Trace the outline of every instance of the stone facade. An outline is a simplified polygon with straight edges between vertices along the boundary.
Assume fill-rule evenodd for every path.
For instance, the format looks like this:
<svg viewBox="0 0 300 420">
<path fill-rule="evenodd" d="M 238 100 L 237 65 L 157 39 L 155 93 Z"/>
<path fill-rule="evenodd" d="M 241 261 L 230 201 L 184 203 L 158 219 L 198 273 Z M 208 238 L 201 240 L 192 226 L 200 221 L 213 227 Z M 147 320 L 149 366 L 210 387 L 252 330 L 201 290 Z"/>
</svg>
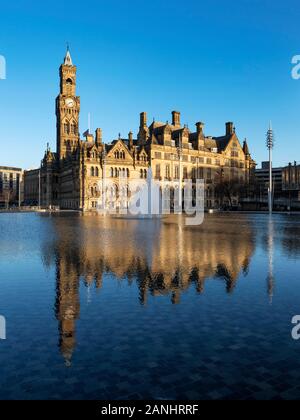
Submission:
<svg viewBox="0 0 300 420">
<path fill-rule="evenodd" d="M 21 204 L 23 200 L 23 171 L 21 168 L 17 168 L 4 166 L 0 166 L 0 207 L 7 207 L 12 204 Z"/>
<path fill-rule="evenodd" d="M 300 202 L 300 164 L 296 162 L 295 161 L 293 165 L 291 162 L 288 166 L 283 169 L 283 182 L 282 187 L 283 191 L 289 199 L 298 202 Z"/>
<path fill-rule="evenodd" d="M 174 110 L 172 114 L 172 123 L 153 122 L 149 127 L 147 120 L 147 114 L 143 112 L 140 116 L 140 126 L 137 138 L 130 132 L 127 139 L 120 137 L 109 144 L 103 142 L 102 131 L 99 127 L 93 136 L 89 131 L 84 134 L 85 140 L 80 139 L 79 132 L 80 99 L 76 94 L 76 68 L 73 64 L 69 50 L 60 69 L 60 93 L 56 100 L 57 136 L 57 149 L 55 154 L 48 147 L 42 162 L 40 174 L 40 200 L 43 207 L 57 206 L 62 209 L 70 209 L 86 211 L 95 209 L 99 200 L 101 190 L 99 186 L 104 179 L 109 180 L 118 192 L 120 177 L 130 180 L 146 178 L 150 167 L 157 182 L 168 182 L 171 189 L 177 179 L 184 187 L 184 180 L 204 179 L 206 187 L 206 208 L 216 208 L 221 205 L 216 193 L 215 185 L 225 181 L 235 180 L 239 183 L 248 183 L 255 169 L 255 164 L 251 157 L 246 140 L 242 146 L 237 136 L 233 123 L 227 123 L 224 137 L 207 137 L 204 133 L 204 124 L 200 122 L 196 124 L 196 131 L 192 132 L 187 126 L 182 126 L 180 113 Z M 27 173 L 25 181 L 37 185 L 36 174 Z M 34 189 L 29 187 L 25 191 Z"/>
</svg>

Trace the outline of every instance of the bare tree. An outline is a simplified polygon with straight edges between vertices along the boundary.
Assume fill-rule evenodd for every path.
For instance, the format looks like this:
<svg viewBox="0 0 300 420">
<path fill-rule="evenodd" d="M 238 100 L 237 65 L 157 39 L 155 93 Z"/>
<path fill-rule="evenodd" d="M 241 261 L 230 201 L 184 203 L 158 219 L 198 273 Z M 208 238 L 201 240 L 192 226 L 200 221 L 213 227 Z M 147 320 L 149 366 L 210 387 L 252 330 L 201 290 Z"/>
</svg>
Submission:
<svg viewBox="0 0 300 420">
<path fill-rule="evenodd" d="M 9 207 L 9 206 L 11 198 L 11 192 L 8 188 L 8 190 L 4 190 L 3 192 L 3 196 L 6 208 L 7 210 Z"/>
<path fill-rule="evenodd" d="M 226 199 L 229 203 L 229 205 L 232 209 L 234 202 L 234 198 L 239 202 L 242 197 L 247 195 L 247 190 L 248 186 L 245 182 L 241 182 L 237 177 L 230 179 L 226 179 L 222 176 L 219 176 L 219 179 L 217 176 L 217 182 L 215 188 L 216 194 L 218 195 L 221 205 L 223 206 Z"/>
</svg>

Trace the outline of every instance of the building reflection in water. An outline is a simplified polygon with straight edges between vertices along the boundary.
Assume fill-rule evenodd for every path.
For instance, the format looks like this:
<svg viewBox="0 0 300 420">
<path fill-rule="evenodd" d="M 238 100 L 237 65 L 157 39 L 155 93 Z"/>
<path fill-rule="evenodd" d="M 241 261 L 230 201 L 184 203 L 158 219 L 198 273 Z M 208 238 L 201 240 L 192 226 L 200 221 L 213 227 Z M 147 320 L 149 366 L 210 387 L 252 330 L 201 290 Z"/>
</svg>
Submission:
<svg viewBox="0 0 300 420">
<path fill-rule="evenodd" d="M 67 365 L 70 365 L 76 342 L 76 321 L 79 317 L 80 309 L 79 287 L 81 278 L 87 286 L 95 284 L 98 289 L 102 288 L 103 274 L 112 274 L 115 278 L 138 286 L 140 303 L 146 306 L 149 296 L 169 296 L 172 304 L 179 304 L 182 294 L 193 286 L 198 293 L 203 293 L 206 281 L 213 279 L 224 281 L 226 292 L 232 293 L 242 271 L 246 276 L 255 245 L 255 236 L 250 222 L 243 218 L 237 230 L 235 223 L 222 223 L 222 217 L 208 217 L 204 225 L 197 227 L 186 227 L 183 218 L 172 216 L 161 221 L 130 221 L 85 215 L 76 217 L 53 216 L 50 222 L 54 228 L 54 236 L 44 247 L 43 254 L 45 263 L 56 265 L 56 302 L 55 306 L 56 316 L 59 322 L 60 341 L 59 345 Z"/>
</svg>

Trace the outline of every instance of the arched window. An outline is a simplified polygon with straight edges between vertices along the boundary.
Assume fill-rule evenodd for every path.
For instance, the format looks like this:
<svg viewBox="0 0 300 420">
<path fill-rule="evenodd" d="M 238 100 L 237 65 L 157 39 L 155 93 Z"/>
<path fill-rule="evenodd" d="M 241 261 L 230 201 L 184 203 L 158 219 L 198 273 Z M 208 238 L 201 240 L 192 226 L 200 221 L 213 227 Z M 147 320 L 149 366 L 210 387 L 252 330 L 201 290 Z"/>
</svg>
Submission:
<svg viewBox="0 0 300 420">
<path fill-rule="evenodd" d="M 77 127 L 76 123 L 73 122 L 71 125 L 71 133 L 75 135 L 77 134 Z"/>
<path fill-rule="evenodd" d="M 95 171 L 94 167 L 91 167 L 91 177 L 94 177 L 95 175 Z"/>
<path fill-rule="evenodd" d="M 66 80 L 66 84 L 69 85 L 73 85 L 73 82 L 71 78 L 69 78 Z"/>
<path fill-rule="evenodd" d="M 142 168 L 140 171 L 140 178 L 143 179 L 144 178 L 144 174 Z"/>
<path fill-rule="evenodd" d="M 114 170 L 112 167 L 110 170 L 110 175 L 113 179 L 114 175 Z"/>
<path fill-rule="evenodd" d="M 146 169 L 144 171 L 144 178 L 147 179 L 148 175 L 148 173 Z"/>
<path fill-rule="evenodd" d="M 123 168 L 122 173 L 123 178 L 127 177 L 126 176 L 126 170 L 127 169 Z"/>
<path fill-rule="evenodd" d="M 96 167 L 95 172 L 95 176 L 98 177 L 99 177 L 99 169 L 100 168 Z"/>
<path fill-rule="evenodd" d="M 131 170 L 127 169 L 127 178 L 130 178 L 130 171 Z"/>
<path fill-rule="evenodd" d="M 170 165 L 167 165 L 166 168 L 166 178 L 169 179 L 170 177 Z"/>
<path fill-rule="evenodd" d="M 115 168 L 115 178 L 119 177 L 118 176 L 118 170 L 119 169 Z"/>
<path fill-rule="evenodd" d="M 188 168 L 186 167 L 184 167 L 183 172 L 183 179 L 186 180 L 188 179 Z"/>
<path fill-rule="evenodd" d="M 66 123 L 64 125 L 64 132 L 65 134 L 69 134 L 69 125 L 70 124 Z"/>
</svg>

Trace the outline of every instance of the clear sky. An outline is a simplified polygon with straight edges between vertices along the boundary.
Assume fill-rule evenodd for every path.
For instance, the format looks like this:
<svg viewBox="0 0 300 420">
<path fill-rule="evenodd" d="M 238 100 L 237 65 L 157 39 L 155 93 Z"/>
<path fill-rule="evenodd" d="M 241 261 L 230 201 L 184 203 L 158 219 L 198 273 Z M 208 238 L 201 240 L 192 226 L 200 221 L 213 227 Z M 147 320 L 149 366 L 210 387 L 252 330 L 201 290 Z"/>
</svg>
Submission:
<svg viewBox="0 0 300 420">
<path fill-rule="evenodd" d="M 290 161 L 300 160 L 299 116 L 300 110 L 300 82 L 291 78 L 292 57 L 300 53 L 300 0 L 183 0 L 94 0 L 52 1 L 20 0 L 13 2 L 2 2 L 0 14 L 0 55 L 5 57 L 7 65 L 7 80 L 0 80 L 0 165 L 10 165 L 28 168 L 38 166 L 48 141 L 55 150 L 55 98 L 59 92 L 58 68 L 64 57 L 67 42 L 69 41 L 73 60 L 78 67 L 78 94 L 81 98 L 81 133 L 87 129 L 88 113 L 91 112 L 92 128 L 102 127 L 107 143 L 117 137 L 119 132 L 125 137 L 130 130 L 137 132 L 140 112 L 147 111 L 150 123 L 155 118 L 162 121 L 171 120 L 171 111 L 175 109 L 182 111 L 182 122 L 193 128 L 196 121 L 205 121 L 207 135 L 217 136 L 224 134 L 226 121 L 234 121 L 240 139 L 247 137 L 253 156 L 258 163 L 266 158 L 265 135 L 270 119 L 273 123 L 277 144 L 274 152 L 276 164 L 286 164 Z"/>
</svg>

